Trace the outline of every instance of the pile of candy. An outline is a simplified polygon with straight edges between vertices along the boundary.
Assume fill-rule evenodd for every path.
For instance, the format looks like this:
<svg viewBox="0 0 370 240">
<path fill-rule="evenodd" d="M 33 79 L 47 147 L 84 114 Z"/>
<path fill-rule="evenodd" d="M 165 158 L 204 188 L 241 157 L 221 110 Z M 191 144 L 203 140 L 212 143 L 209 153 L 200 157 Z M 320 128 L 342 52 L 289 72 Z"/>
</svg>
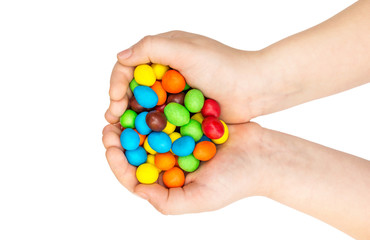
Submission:
<svg viewBox="0 0 370 240">
<path fill-rule="evenodd" d="M 140 183 L 151 184 L 158 180 L 160 171 L 164 171 L 162 178 L 165 185 L 170 188 L 183 186 L 185 181 L 185 173 L 193 172 L 199 167 L 200 161 L 209 161 L 216 153 L 216 144 L 223 144 L 228 138 L 228 129 L 226 124 L 219 118 L 221 110 L 219 105 L 214 99 L 206 99 L 199 89 L 191 89 L 180 72 L 163 65 L 154 63 L 150 65 L 145 64 L 137 66 L 134 71 L 134 78 L 129 85 L 134 96 L 129 100 L 130 109 L 126 110 L 119 120 L 123 130 L 120 137 L 121 144 L 125 151 L 125 155 L 130 165 L 137 166 L 136 177 Z"/>
</svg>

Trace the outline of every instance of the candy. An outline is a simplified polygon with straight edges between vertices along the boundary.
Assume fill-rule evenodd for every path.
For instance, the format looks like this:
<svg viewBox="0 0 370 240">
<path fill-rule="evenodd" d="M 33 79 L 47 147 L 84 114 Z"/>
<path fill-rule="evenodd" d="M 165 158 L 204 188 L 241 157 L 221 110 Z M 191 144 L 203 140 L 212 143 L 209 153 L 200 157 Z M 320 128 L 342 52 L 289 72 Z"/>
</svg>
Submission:
<svg viewBox="0 0 370 240">
<path fill-rule="evenodd" d="M 156 79 L 156 76 L 151 66 L 147 65 L 148 64 L 144 64 L 136 67 L 134 71 L 134 77 L 136 81 L 139 85 L 150 86 L 151 86 L 155 83 Z"/>
<path fill-rule="evenodd" d="M 179 156 L 178 161 L 178 165 L 179 163 L 180 168 L 187 172 L 194 172 L 199 166 L 200 162 L 199 160 L 195 158 L 193 154 L 189 154 L 191 155 L 183 156 Z"/>
<path fill-rule="evenodd" d="M 186 83 L 184 78 L 178 71 L 174 70 L 168 70 L 164 75 L 162 79 L 162 85 L 165 90 L 166 91 L 170 93 L 178 93 L 184 90 Z"/>
<path fill-rule="evenodd" d="M 191 88 L 190 87 L 186 82 L 186 84 L 183 90 L 184 91 L 185 91 Z"/>
<path fill-rule="evenodd" d="M 181 137 L 181 134 L 177 132 L 174 132 L 169 135 L 169 136 L 172 142 L 173 144 L 173 142 Z"/>
<path fill-rule="evenodd" d="M 204 101 L 204 96 L 200 90 L 196 89 L 190 89 L 186 94 L 184 100 L 184 104 L 188 111 L 194 113 L 201 111 L 202 107 L 203 109 Z"/>
<path fill-rule="evenodd" d="M 149 163 L 143 163 L 137 168 L 136 172 L 136 176 L 139 182 L 143 184 L 151 184 L 157 181 L 159 174 L 157 168 L 153 165 Z"/>
<path fill-rule="evenodd" d="M 146 116 L 146 123 L 149 128 L 154 131 L 161 131 L 165 128 L 167 124 L 167 120 L 165 115 L 162 112 L 154 110 L 154 111 L 149 112 Z"/>
<path fill-rule="evenodd" d="M 137 117 L 137 113 L 134 111 L 129 109 L 124 112 L 124 113 L 120 118 L 120 123 L 123 128 L 134 128 L 135 126 L 135 118 Z"/>
<path fill-rule="evenodd" d="M 138 86 L 140 85 L 136 82 L 135 78 L 133 78 L 129 85 L 130 88 L 133 93 L 134 91 L 134 89 Z"/>
<path fill-rule="evenodd" d="M 167 105 L 164 109 L 164 113 L 168 121 L 176 126 L 182 126 L 186 124 L 190 121 L 190 114 L 188 110 L 183 106 L 177 103 L 173 103 L 174 102 L 167 104 Z"/>
<path fill-rule="evenodd" d="M 155 156 L 155 166 L 160 169 L 163 170 L 168 170 L 174 167 L 176 163 L 176 160 L 173 154 L 169 152 L 165 153 L 157 153 Z"/>
<path fill-rule="evenodd" d="M 202 129 L 204 134 L 211 139 L 218 139 L 222 137 L 224 133 L 224 127 L 220 120 L 214 117 L 208 117 L 204 119 L 202 123 Z"/>
<path fill-rule="evenodd" d="M 169 135 L 175 131 L 176 127 L 176 126 L 167 121 L 166 127 L 162 130 L 163 132 Z"/>
<path fill-rule="evenodd" d="M 126 150 L 133 150 L 139 147 L 140 141 L 140 137 L 137 132 L 130 128 L 126 128 L 121 134 L 120 136 L 120 140 L 122 147 Z"/>
<path fill-rule="evenodd" d="M 180 132 L 182 136 L 189 136 L 193 138 L 195 142 L 200 140 L 203 135 L 202 129 L 202 125 L 197 121 L 193 119 L 190 119 L 189 123 L 185 125 L 180 128 Z"/>
<path fill-rule="evenodd" d="M 155 151 L 159 153 L 164 153 L 170 151 L 172 142 L 171 141 L 170 137 L 165 133 L 163 132 L 153 132 L 148 135 L 148 142 L 151 148 Z"/>
<path fill-rule="evenodd" d="M 172 150 L 175 155 L 182 156 L 186 156 L 192 153 L 194 149 L 195 146 L 195 142 L 193 138 L 189 136 L 184 136 L 174 141 L 172 145 Z"/>
<path fill-rule="evenodd" d="M 148 153 L 153 155 L 157 153 L 156 151 L 152 149 L 148 142 L 148 137 L 147 137 L 144 142 L 143 146 L 144 148 Z"/>
<path fill-rule="evenodd" d="M 203 135 L 199 141 L 195 143 L 198 143 L 204 141 L 211 141 L 211 139 L 207 137 L 207 136 L 203 134 Z"/>
<path fill-rule="evenodd" d="M 174 102 L 178 103 L 182 105 L 184 104 L 185 93 L 183 92 L 179 92 L 181 93 L 174 94 L 170 94 L 167 99 L 166 103 Z"/>
<path fill-rule="evenodd" d="M 156 105 L 155 110 L 162 112 L 164 112 L 164 108 L 166 107 L 166 104 L 162 104 L 162 105 L 157 106 Z"/>
<path fill-rule="evenodd" d="M 151 66 L 155 74 L 156 78 L 156 79 L 160 80 L 164 77 L 163 76 L 169 68 L 168 66 L 160 64 L 153 63 Z"/>
<path fill-rule="evenodd" d="M 202 124 L 202 123 L 204 119 L 204 118 L 201 113 L 197 113 L 195 114 L 190 118 L 196 120 L 197 121 Z"/>
<path fill-rule="evenodd" d="M 136 130 L 138 129 L 133 129 L 137 134 L 138 132 L 139 138 L 140 136 L 140 141 L 139 145 L 141 146 L 144 142 L 146 138 L 146 136 L 141 134 Z"/>
<path fill-rule="evenodd" d="M 164 172 L 163 177 L 163 183 L 169 188 L 181 187 L 184 185 L 185 181 L 185 177 L 184 173 L 180 168 L 176 167 L 173 168 Z"/>
<path fill-rule="evenodd" d="M 166 103 L 167 96 L 167 92 L 164 90 L 160 81 L 156 81 L 151 87 L 152 90 L 154 90 L 158 97 L 158 101 L 157 105 L 161 105 L 165 103 Z"/>
<path fill-rule="evenodd" d="M 152 108 L 156 106 L 158 102 L 158 97 L 154 90 L 153 91 L 150 87 L 144 86 L 137 86 L 134 90 L 134 95 L 137 101 L 142 107 L 147 108 Z"/>
<path fill-rule="evenodd" d="M 219 105 L 215 100 L 211 99 L 206 99 L 208 100 L 205 100 L 203 108 L 201 110 L 202 115 L 205 117 L 213 116 L 214 117 L 218 118 L 220 116 L 221 110 Z"/>
<path fill-rule="evenodd" d="M 222 137 L 218 139 L 212 139 L 213 142 L 217 144 L 222 144 L 226 142 L 228 138 L 229 134 L 229 131 L 227 125 L 223 122 L 225 121 L 220 120 L 224 127 L 224 133 Z"/>
<path fill-rule="evenodd" d="M 148 153 L 146 162 L 151 164 L 154 165 L 155 165 L 155 155 L 149 154 Z"/>
<path fill-rule="evenodd" d="M 207 161 L 214 157 L 214 156 L 216 153 L 216 148 L 215 144 L 209 141 L 203 141 L 198 143 L 197 143 L 194 149 L 193 154 L 196 159 L 203 161 Z"/>
<path fill-rule="evenodd" d="M 129 163 L 134 166 L 138 166 L 146 162 L 147 156 L 147 154 L 144 148 L 140 146 L 134 150 L 127 150 L 125 151 L 125 155 Z"/>
<path fill-rule="evenodd" d="M 139 114 L 138 115 L 135 120 L 135 126 L 139 133 L 143 135 L 147 135 L 152 131 L 150 127 L 147 125 L 146 118 L 148 114 L 148 112 L 143 112 Z"/>
<path fill-rule="evenodd" d="M 145 111 L 145 108 L 140 105 L 137 101 L 134 95 L 129 101 L 129 105 L 133 111 L 136 111 L 134 112 L 139 113 Z"/>
</svg>

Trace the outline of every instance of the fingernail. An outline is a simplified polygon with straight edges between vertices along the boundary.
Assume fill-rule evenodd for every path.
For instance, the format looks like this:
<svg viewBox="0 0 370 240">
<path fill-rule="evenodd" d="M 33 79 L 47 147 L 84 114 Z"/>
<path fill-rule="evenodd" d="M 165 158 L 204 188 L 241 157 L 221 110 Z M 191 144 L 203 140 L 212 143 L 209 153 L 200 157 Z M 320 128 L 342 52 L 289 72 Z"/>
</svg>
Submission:
<svg viewBox="0 0 370 240">
<path fill-rule="evenodd" d="M 120 52 L 120 53 L 117 54 L 118 58 L 123 59 L 129 58 L 131 56 L 132 52 L 132 48 L 129 48 L 125 50 Z"/>
<path fill-rule="evenodd" d="M 138 192 L 135 194 L 145 200 L 148 200 L 148 196 L 144 193 L 140 192 Z"/>
</svg>

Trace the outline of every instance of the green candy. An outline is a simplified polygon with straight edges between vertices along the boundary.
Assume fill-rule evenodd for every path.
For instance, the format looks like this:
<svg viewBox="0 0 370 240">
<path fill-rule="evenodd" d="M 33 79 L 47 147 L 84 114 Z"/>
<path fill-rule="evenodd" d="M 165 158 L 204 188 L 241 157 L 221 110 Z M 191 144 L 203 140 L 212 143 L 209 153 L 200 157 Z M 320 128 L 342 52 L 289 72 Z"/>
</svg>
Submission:
<svg viewBox="0 0 370 240">
<path fill-rule="evenodd" d="M 190 154 L 190 155 L 178 158 L 178 163 L 181 169 L 182 169 L 187 172 L 193 172 L 199 167 L 200 161 L 193 156 L 193 154 Z"/>
<path fill-rule="evenodd" d="M 190 114 L 188 110 L 183 106 L 177 103 L 172 102 L 168 104 L 167 104 L 165 108 L 164 109 L 164 113 L 166 117 L 169 122 L 176 126 L 182 126 L 187 124 L 190 120 Z"/>
<path fill-rule="evenodd" d="M 193 119 L 190 119 L 189 123 L 185 125 L 180 128 L 180 132 L 182 136 L 189 136 L 193 138 L 195 142 L 199 141 L 201 138 L 203 134 L 202 128 L 201 124 L 197 121 Z"/>
<path fill-rule="evenodd" d="M 129 85 L 130 88 L 133 93 L 134 91 L 134 89 L 138 86 L 140 85 L 136 82 L 135 78 L 133 78 Z"/>
<path fill-rule="evenodd" d="M 189 89 L 191 87 L 186 83 L 185 87 L 183 91 L 185 91 Z"/>
<path fill-rule="evenodd" d="M 127 128 L 135 128 L 135 120 L 137 116 L 137 113 L 134 111 L 130 109 L 129 109 L 124 112 L 124 113 L 120 118 L 120 122 L 122 126 L 122 127 Z"/>
<path fill-rule="evenodd" d="M 193 113 L 200 112 L 204 104 L 205 98 L 204 100 L 204 96 L 200 90 L 196 89 L 190 89 L 186 94 L 184 100 L 184 104 L 187 109 L 191 112 Z"/>
</svg>

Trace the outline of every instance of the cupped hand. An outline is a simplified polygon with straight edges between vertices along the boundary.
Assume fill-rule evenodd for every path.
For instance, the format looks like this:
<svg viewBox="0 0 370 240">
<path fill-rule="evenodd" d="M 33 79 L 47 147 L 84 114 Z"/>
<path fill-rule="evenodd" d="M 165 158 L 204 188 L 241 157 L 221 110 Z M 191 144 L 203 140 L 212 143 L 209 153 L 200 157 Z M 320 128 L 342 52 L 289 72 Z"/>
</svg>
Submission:
<svg viewBox="0 0 370 240">
<path fill-rule="evenodd" d="M 135 175 L 136 168 L 128 163 L 125 157 L 119 138 L 121 131 L 119 125 L 107 125 L 103 131 L 103 142 L 107 150 L 106 155 L 109 164 L 113 172 L 120 183 L 130 191 L 146 199 L 159 211 L 164 214 L 181 214 L 216 210 L 245 197 L 256 195 L 264 195 L 267 190 L 266 177 L 263 175 L 266 161 L 262 159 L 266 154 L 262 152 L 261 141 L 264 129 L 257 124 L 253 123 L 245 123 L 247 124 L 233 125 L 229 125 L 230 136 L 229 140 L 222 145 L 219 145 L 216 156 L 209 161 L 201 163 L 200 167 L 193 173 L 187 174 L 185 184 L 182 188 L 173 188 L 169 189 L 158 183 L 147 185 L 138 183 Z"/>
<path fill-rule="evenodd" d="M 240 123 L 249 121 L 252 118 L 258 116 L 264 107 L 260 103 L 265 104 L 266 99 L 263 95 L 271 85 L 261 80 L 262 64 L 261 58 L 259 52 L 247 52 L 232 48 L 214 40 L 203 36 L 179 31 L 173 31 L 157 35 L 145 37 L 137 43 L 128 49 L 118 54 L 118 61 L 115 66 L 112 73 L 110 91 L 111 104 L 106 114 L 106 119 L 111 123 L 116 123 L 127 107 L 128 98 L 131 93 L 128 86 L 133 77 L 133 71 L 135 66 L 146 63 L 157 63 L 167 65 L 174 69 L 178 70 L 185 78 L 187 82 L 191 87 L 200 89 L 207 97 L 215 99 L 220 103 L 222 111 L 221 115 L 221 119 L 228 123 Z"/>
</svg>

